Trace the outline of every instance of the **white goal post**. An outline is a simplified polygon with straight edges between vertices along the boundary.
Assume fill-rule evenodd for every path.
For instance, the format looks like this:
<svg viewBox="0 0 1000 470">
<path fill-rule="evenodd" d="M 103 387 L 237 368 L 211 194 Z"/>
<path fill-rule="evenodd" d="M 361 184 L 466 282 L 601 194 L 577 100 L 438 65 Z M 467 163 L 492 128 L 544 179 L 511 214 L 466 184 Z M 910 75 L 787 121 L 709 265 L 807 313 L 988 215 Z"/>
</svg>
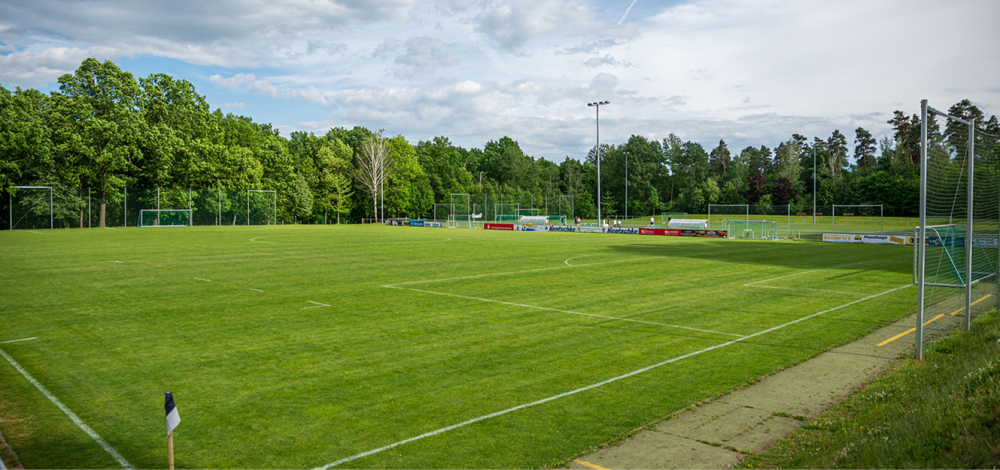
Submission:
<svg viewBox="0 0 1000 470">
<path fill-rule="evenodd" d="M 141 209 L 139 219 L 139 227 L 178 227 L 191 226 L 192 209 Z"/>
</svg>

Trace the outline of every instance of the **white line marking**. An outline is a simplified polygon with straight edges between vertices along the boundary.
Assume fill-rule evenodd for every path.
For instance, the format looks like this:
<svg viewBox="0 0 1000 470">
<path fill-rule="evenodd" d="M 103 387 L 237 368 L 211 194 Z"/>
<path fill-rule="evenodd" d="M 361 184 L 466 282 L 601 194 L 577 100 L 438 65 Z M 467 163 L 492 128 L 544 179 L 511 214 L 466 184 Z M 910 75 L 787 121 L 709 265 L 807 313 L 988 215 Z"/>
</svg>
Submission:
<svg viewBox="0 0 1000 470">
<path fill-rule="evenodd" d="M 251 237 L 250 242 L 259 243 L 271 243 L 273 244 L 275 242 L 265 241 L 258 241 L 258 239 L 267 238 L 271 236 L 265 236 L 263 237 L 258 237 L 252 238 Z"/>
<path fill-rule="evenodd" d="M 23 231 L 25 232 L 39 234 L 44 234 L 41 232 L 27 230 Z"/>
<path fill-rule="evenodd" d="M 763 283 L 776 280 L 812 273 L 820 271 L 827 270 L 836 269 L 848 266 L 870 263 L 875 261 L 864 261 L 862 262 L 851 263 L 825 268 L 823 268 L 800 272 L 777 277 L 769 279 L 762 280 L 744 284 L 744 286 L 749 287 L 755 284 Z"/>
<path fill-rule="evenodd" d="M 750 285 L 745 285 L 745 287 L 761 288 L 774 289 L 779 289 L 794 290 L 835 293 L 839 294 L 854 295 L 869 295 L 866 293 L 862 293 L 842 291 L 819 289 L 806 288 L 792 287 L 768 286 Z"/>
<path fill-rule="evenodd" d="M 315 304 L 315 306 L 309 307 L 304 307 L 300 309 L 308 309 L 321 308 L 330 307 L 330 305 L 324 304 L 318 302 L 310 301 L 305 301 L 309 303 Z"/>
<path fill-rule="evenodd" d="M 575 265 L 570 264 L 569 261 L 575 259 L 585 257 L 598 256 L 598 254 L 592 254 L 588 255 L 584 255 L 572 257 L 565 260 L 564 263 L 568 266 L 572 267 Z"/>
<path fill-rule="evenodd" d="M 32 337 L 28 338 L 16 339 L 14 340 L 0 341 L 0 344 L 14 343 L 15 342 L 28 341 L 38 339 L 37 337 Z"/>
<path fill-rule="evenodd" d="M 130 470 L 135 468 L 119 453 L 111 446 L 99 435 L 57 398 L 35 379 L 10 356 L 0 348 L 0 354 L 19 372 L 72 420 L 75 424 L 92 438 L 124 468 Z"/>
<path fill-rule="evenodd" d="M 437 435 L 454 429 L 530 407 L 549 402 L 634 376 L 665 365 L 737 343 L 837 310 L 877 297 L 912 286 L 912 283 L 895 288 L 804 317 L 746 336 L 677 357 L 600 382 L 529 403 L 517 406 L 478 417 L 453 425 L 396 442 L 382 447 L 344 458 L 318 468 L 325 470 L 355 460 L 385 451 L 408 443 Z"/>
<path fill-rule="evenodd" d="M 666 255 L 662 256 L 656 256 L 644 257 L 598 262 L 585 264 L 548 267 L 517 271 L 484 274 L 447 278 L 404 282 L 388 284 L 382 287 L 387 287 L 416 284 L 451 281 L 456 280 L 472 279 L 485 277 L 509 275 L 551 270 L 619 263 L 656 259 L 661 259 L 667 261 L 672 261 L 675 257 Z M 768 250 L 768 248 L 753 250 L 738 250 L 726 252 L 709 252 L 689 254 L 685 257 L 700 255 L 713 255 L 735 253 L 744 253 L 748 252 Z"/>
<path fill-rule="evenodd" d="M 198 280 L 206 282 L 212 282 L 211 280 L 199 278 L 195 278 L 193 279 Z"/>
<path fill-rule="evenodd" d="M 663 323 L 608 316 L 603 315 L 579 312 L 558 309 L 503 301 L 431 291 L 404 287 L 398 287 L 386 285 L 382 287 L 404 290 L 409 290 L 423 293 L 453 297 L 520 307 L 565 313 L 576 315 L 600 318 L 612 320 L 640 323 L 695 331 L 714 334 L 742 337 L 744 335 L 688 327 Z"/>
<path fill-rule="evenodd" d="M 153 270 L 153 268 L 148 267 L 144 267 L 144 269 L 151 270 Z"/>
<path fill-rule="evenodd" d="M 251 288 L 246 289 L 248 290 L 258 292 L 263 292 L 265 291 L 257 289 Z"/>
</svg>

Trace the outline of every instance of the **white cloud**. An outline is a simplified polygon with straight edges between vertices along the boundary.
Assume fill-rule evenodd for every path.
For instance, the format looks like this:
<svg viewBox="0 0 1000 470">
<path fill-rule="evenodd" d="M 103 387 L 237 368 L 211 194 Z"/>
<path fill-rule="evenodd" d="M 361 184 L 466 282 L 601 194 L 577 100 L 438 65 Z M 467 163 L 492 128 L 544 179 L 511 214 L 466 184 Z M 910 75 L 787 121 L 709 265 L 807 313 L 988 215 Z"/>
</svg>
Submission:
<svg viewBox="0 0 1000 470">
<path fill-rule="evenodd" d="M 336 125 L 386 127 L 416 141 L 443 134 L 468 147 L 509 134 L 529 152 L 551 158 L 583 155 L 593 143 L 594 113 L 585 102 L 610 99 L 612 104 L 601 110 L 601 141 L 624 142 L 632 133 L 660 139 L 671 132 L 713 147 L 722 137 L 736 150 L 746 145 L 775 145 L 795 132 L 826 137 L 836 128 L 850 137 L 859 125 L 880 136 L 890 131 L 885 121 L 895 108 L 914 113 L 922 97 L 944 107 L 968 97 L 991 114 L 1000 113 L 1000 91 L 994 81 L 1000 70 L 1000 50 L 962 45 L 996 43 L 994 19 L 1000 16 L 1000 2 L 909 0 L 845 0 L 833 3 L 766 0 L 751 3 L 733 0 L 693 0 L 656 6 L 638 1 L 621 26 L 616 24 L 631 1 L 611 6 L 590 1 L 550 0 L 296 0 L 278 4 L 241 0 L 128 3 L 100 0 L 83 4 L 62 0 L 0 3 L 0 82 L 38 87 L 74 70 L 86 56 L 117 60 L 125 57 L 171 58 L 198 65 L 212 86 L 198 86 L 201 93 L 222 95 L 213 101 L 238 101 L 231 93 L 251 93 L 270 98 L 254 99 L 254 119 L 263 122 L 291 122 L 290 128 L 309 130 Z M 963 31 L 962 41 L 915 31 L 958 31 Z M 191 80 L 173 70 L 161 70 Z"/>
<path fill-rule="evenodd" d="M 219 105 L 218 107 L 226 109 L 245 109 L 245 103 L 241 102 L 229 102 Z"/>
<path fill-rule="evenodd" d="M 89 56 L 89 51 L 78 48 L 55 47 L 46 49 L 40 52 L 12 52 L 6 55 L 0 56 L 0 83 L 11 83 L 23 87 L 43 87 L 47 83 L 64 74 L 73 73 L 83 60 Z"/>
</svg>

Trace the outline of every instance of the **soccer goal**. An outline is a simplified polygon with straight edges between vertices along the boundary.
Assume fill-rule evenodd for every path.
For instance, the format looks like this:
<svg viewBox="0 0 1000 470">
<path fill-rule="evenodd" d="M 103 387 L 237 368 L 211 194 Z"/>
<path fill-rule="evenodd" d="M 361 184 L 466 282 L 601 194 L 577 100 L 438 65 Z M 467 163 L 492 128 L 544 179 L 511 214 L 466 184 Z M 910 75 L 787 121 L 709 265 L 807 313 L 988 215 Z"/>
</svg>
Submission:
<svg viewBox="0 0 1000 470">
<path fill-rule="evenodd" d="M 1000 279 L 997 274 L 1000 239 L 999 206 L 997 196 L 1000 191 L 1000 178 L 990 156 L 1000 141 L 1000 137 L 982 131 L 982 123 L 934 110 L 924 99 L 921 103 L 920 208 L 920 223 L 914 233 L 914 282 L 917 286 L 917 315 L 915 323 L 915 356 L 921 358 L 925 347 L 950 329 L 970 330 L 973 317 L 997 307 L 1000 300 Z M 935 119 L 944 119 L 939 127 Z"/>
<path fill-rule="evenodd" d="M 661 212 L 661 224 L 667 225 L 668 219 L 686 219 L 688 214 L 689 213 L 683 212 Z"/>
<path fill-rule="evenodd" d="M 727 220 L 723 222 L 723 226 L 727 231 L 727 238 L 734 239 L 738 238 L 747 239 L 778 240 L 776 221 L 756 220 Z"/>
<path fill-rule="evenodd" d="M 494 206 L 495 221 L 501 223 L 512 221 L 516 222 L 520 216 L 520 205 L 516 203 L 495 203 Z"/>
<path fill-rule="evenodd" d="M 750 206 L 747 204 L 709 204 L 708 211 L 709 229 L 720 228 L 724 229 L 727 222 L 741 218 L 745 221 L 750 221 Z"/>
<path fill-rule="evenodd" d="M 179 227 L 191 225 L 191 220 L 192 210 L 188 209 L 141 209 L 139 216 L 139 227 Z"/>
<path fill-rule="evenodd" d="M 53 188 L 49 186 L 14 186 L 13 190 L 9 191 L 9 226 L 10 230 L 25 229 L 54 228 L 53 193 Z"/>
</svg>

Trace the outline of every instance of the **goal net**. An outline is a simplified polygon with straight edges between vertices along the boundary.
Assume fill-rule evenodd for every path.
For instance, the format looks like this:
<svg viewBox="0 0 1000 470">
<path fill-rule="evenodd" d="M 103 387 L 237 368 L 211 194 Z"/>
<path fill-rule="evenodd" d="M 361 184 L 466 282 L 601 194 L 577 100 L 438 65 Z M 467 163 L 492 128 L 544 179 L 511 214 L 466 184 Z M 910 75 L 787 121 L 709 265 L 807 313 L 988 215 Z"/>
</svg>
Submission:
<svg viewBox="0 0 1000 470">
<path fill-rule="evenodd" d="M 495 221 L 501 223 L 519 220 L 520 214 L 520 205 L 516 203 L 496 203 L 494 206 Z"/>
<path fill-rule="evenodd" d="M 831 230 L 836 233 L 871 232 L 884 233 L 883 205 L 879 204 L 869 204 L 867 205 L 832 205 L 831 222 Z"/>
<path fill-rule="evenodd" d="M 758 220 L 731 220 L 723 222 L 723 226 L 727 232 L 727 237 L 731 239 L 749 239 L 778 240 L 777 225 L 776 221 Z"/>
<path fill-rule="evenodd" d="M 9 192 L 9 230 L 33 230 L 54 228 L 54 195 L 52 187 L 46 186 L 15 186 Z"/>
<path fill-rule="evenodd" d="M 749 205 L 745 204 L 710 204 L 708 210 L 709 229 L 724 229 L 726 222 L 741 218 L 746 221 L 749 221 Z"/>
<path fill-rule="evenodd" d="M 667 224 L 668 220 L 677 219 L 687 219 L 687 212 L 661 212 L 661 224 Z"/>
<path fill-rule="evenodd" d="M 141 209 L 139 216 L 139 227 L 179 227 L 191 225 L 191 210 L 187 209 Z"/>
<path fill-rule="evenodd" d="M 915 325 L 915 355 L 920 359 L 925 348 L 944 333 L 958 328 L 969 329 L 973 317 L 998 306 L 997 268 L 1000 232 L 997 195 L 1000 188 L 1000 171 L 990 158 L 996 154 L 998 137 L 981 132 L 982 124 L 935 110 L 925 100 L 921 104 L 921 157 L 920 226 L 914 230 L 914 281 L 918 287 L 918 307 Z"/>
</svg>

